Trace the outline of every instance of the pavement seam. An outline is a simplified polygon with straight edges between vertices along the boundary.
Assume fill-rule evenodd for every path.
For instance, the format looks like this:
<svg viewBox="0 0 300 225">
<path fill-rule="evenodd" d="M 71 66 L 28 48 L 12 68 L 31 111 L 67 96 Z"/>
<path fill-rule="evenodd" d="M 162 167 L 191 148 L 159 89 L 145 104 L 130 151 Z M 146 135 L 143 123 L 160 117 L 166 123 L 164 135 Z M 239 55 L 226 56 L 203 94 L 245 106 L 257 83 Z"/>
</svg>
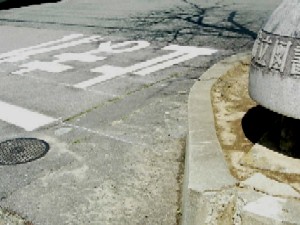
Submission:
<svg viewBox="0 0 300 225">
<path fill-rule="evenodd" d="M 106 134 L 102 132 L 98 131 L 88 128 L 82 126 L 78 126 L 73 124 L 63 123 L 64 125 L 72 127 L 76 129 L 83 130 L 93 134 L 96 134 L 102 137 L 104 137 L 114 140 L 122 142 L 127 144 L 143 146 L 149 146 L 143 143 L 133 142 L 120 138 L 110 135 Z"/>
</svg>

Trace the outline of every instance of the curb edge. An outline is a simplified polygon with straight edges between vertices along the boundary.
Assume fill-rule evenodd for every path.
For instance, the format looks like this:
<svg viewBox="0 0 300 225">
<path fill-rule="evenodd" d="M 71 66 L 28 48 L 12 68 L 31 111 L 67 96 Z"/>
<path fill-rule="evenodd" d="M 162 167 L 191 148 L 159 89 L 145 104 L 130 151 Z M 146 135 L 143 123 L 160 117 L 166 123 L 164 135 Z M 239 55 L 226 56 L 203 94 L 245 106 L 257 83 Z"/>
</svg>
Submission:
<svg viewBox="0 0 300 225">
<path fill-rule="evenodd" d="M 235 178 L 231 175 L 226 162 L 215 130 L 214 117 L 212 109 L 211 96 L 210 92 L 213 85 L 217 79 L 233 68 L 249 60 L 249 53 L 240 53 L 224 59 L 215 64 L 206 71 L 193 86 L 189 94 L 188 103 L 188 134 L 187 138 L 185 166 L 182 201 L 183 211 L 181 225 L 210 224 L 220 216 L 215 214 L 223 213 L 223 221 L 225 225 L 225 220 L 232 220 L 232 215 L 226 215 L 226 211 L 230 210 L 235 205 L 237 198 L 236 186 L 237 182 Z M 223 209 L 217 209 L 221 205 Z"/>
</svg>

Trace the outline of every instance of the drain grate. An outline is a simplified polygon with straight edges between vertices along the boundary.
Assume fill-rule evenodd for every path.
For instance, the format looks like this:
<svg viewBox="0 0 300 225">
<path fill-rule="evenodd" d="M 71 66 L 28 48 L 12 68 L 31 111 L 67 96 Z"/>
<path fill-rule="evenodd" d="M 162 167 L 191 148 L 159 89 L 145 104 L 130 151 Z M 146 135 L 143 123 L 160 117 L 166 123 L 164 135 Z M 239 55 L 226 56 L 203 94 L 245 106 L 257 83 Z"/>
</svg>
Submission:
<svg viewBox="0 0 300 225">
<path fill-rule="evenodd" d="M 7 140 L 3 142 L 0 143 L 0 165 L 13 165 L 26 163 L 38 159 L 42 157 L 48 152 L 49 148 L 49 144 L 42 140 L 41 140 L 34 138 L 17 138 L 15 139 Z"/>
</svg>

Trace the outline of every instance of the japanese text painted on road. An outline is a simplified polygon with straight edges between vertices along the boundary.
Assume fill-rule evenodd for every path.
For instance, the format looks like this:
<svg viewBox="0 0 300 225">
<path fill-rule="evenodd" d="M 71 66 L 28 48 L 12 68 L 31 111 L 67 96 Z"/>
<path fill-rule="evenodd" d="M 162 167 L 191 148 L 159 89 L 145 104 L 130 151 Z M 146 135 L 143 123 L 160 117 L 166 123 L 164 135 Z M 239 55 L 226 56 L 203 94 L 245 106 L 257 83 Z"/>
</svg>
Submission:
<svg viewBox="0 0 300 225">
<path fill-rule="evenodd" d="M 57 40 L 44 43 L 38 45 L 20 49 L 9 52 L 8 53 L 0 54 L 0 63 L 12 63 L 21 62 L 19 69 L 12 74 L 23 75 L 37 71 L 42 71 L 50 73 L 59 73 L 74 69 L 73 66 L 69 65 L 68 62 L 75 61 L 94 64 L 107 58 L 107 54 L 125 54 L 145 49 L 150 46 L 149 42 L 140 40 L 134 41 L 125 41 L 118 43 L 113 43 L 110 41 L 103 41 L 102 36 L 90 36 L 86 37 L 81 34 L 72 34 Z M 170 52 L 160 56 L 154 57 L 154 58 L 125 67 L 121 67 L 107 64 L 100 66 L 96 66 L 89 71 L 96 74 L 96 76 L 76 84 L 73 86 L 79 88 L 87 88 L 105 81 L 130 73 L 142 76 L 144 76 L 186 61 L 194 58 L 198 56 L 211 55 L 218 51 L 210 48 L 202 48 L 190 46 L 168 45 L 161 49 Z M 70 48 L 94 42 L 100 43 L 96 49 L 78 53 L 66 52 L 53 55 L 53 61 L 44 61 L 36 60 L 30 61 L 31 57 L 60 50 L 66 51 L 70 51 Z M 26 60 L 26 63 L 21 63 Z"/>
</svg>

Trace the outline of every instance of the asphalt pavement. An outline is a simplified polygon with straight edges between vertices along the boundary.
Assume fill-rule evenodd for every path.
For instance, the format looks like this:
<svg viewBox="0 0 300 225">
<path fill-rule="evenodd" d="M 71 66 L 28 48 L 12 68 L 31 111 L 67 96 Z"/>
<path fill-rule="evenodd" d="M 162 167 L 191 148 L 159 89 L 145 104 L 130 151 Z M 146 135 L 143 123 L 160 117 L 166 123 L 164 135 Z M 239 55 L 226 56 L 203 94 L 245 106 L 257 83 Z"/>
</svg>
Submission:
<svg viewBox="0 0 300 225">
<path fill-rule="evenodd" d="M 15 212 L 35 225 L 74 224 L 179 224 L 181 216 L 181 199 L 187 125 L 187 101 L 190 89 L 195 82 L 206 69 L 219 60 L 234 53 L 250 49 L 259 28 L 279 2 L 270 0 L 261 2 L 229 0 L 225 1 L 140 1 L 134 0 L 126 1 L 67 0 L 59 2 L 29 5 L 17 8 L 6 5 L 0 12 L 0 138 L 3 142 L 16 138 L 36 138 L 49 144 L 50 148 L 42 157 L 24 164 L 0 166 L 0 206 Z M 19 148 L 13 154 L 21 155 Z M 37 153 L 29 151 L 28 155 Z"/>
</svg>

